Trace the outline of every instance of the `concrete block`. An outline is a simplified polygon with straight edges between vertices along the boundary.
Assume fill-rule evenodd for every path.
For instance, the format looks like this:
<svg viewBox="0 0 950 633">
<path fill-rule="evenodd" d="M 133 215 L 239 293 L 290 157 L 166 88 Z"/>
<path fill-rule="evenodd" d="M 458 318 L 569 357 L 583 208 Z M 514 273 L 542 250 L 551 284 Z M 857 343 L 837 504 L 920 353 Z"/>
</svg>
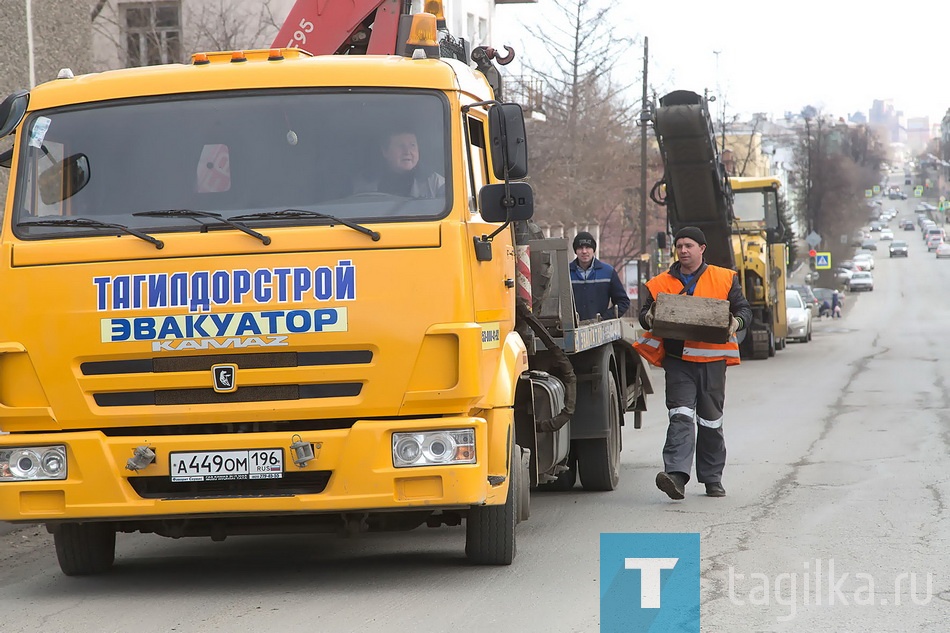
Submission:
<svg viewBox="0 0 950 633">
<path fill-rule="evenodd" d="M 657 297 L 655 316 L 652 332 L 654 336 L 666 338 L 714 343 L 726 343 L 729 339 L 728 331 L 730 322 L 729 301 L 685 295 L 661 294 Z"/>
</svg>

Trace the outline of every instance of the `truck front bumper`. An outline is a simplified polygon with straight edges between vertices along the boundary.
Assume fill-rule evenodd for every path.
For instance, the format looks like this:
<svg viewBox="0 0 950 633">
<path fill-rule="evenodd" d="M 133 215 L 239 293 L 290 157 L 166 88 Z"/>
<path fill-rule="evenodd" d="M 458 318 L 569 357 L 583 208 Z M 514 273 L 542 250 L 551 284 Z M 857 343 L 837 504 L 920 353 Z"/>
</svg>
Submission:
<svg viewBox="0 0 950 633">
<path fill-rule="evenodd" d="M 351 428 L 315 431 L 110 437 L 99 431 L 0 435 L 0 449 L 27 446 L 66 445 L 67 479 L 42 481 L 0 480 L 0 520 L 30 522 L 245 515 L 430 509 L 463 508 L 476 504 L 503 504 L 507 495 L 507 461 L 511 411 L 486 411 L 486 418 L 470 417 L 356 421 Z M 231 451 L 280 448 L 283 453 L 283 476 L 278 479 L 218 482 L 172 483 L 169 454 L 177 452 Z M 475 431 L 475 463 L 394 468 L 392 452 L 392 433 L 469 428 Z M 314 459 L 302 467 L 295 466 L 290 445 L 298 439 L 314 445 Z M 137 447 L 148 446 L 157 456 L 151 464 L 135 472 L 125 467 Z"/>
</svg>

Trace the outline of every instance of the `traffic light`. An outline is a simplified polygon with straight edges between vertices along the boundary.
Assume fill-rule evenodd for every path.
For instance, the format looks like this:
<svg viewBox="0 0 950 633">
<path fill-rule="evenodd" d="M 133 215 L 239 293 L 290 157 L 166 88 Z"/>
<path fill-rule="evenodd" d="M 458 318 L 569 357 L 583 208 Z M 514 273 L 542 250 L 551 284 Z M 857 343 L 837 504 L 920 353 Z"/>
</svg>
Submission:
<svg viewBox="0 0 950 633">
<path fill-rule="evenodd" d="M 667 246 L 667 233 L 662 231 L 657 233 L 656 238 L 657 247 L 660 249 L 665 249 Z"/>
<path fill-rule="evenodd" d="M 814 258 L 816 257 L 817 253 L 818 252 L 814 249 L 810 249 L 812 250 L 809 250 L 809 257 Z"/>
</svg>

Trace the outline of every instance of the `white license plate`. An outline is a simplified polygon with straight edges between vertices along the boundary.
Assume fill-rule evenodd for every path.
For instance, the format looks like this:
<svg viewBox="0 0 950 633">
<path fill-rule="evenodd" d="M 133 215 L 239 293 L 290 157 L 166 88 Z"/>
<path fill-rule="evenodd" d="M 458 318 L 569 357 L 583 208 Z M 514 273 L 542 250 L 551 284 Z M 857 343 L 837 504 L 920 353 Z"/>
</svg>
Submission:
<svg viewBox="0 0 950 633">
<path fill-rule="evenodd" d="M 188 452 L 176 452 L 170 454 L 170 474 L 172 482 L 191 482 L 254 479 L 270 479 L 283 478 L 283 449 L 277 449 L 264 449 Z"/>
</svg>

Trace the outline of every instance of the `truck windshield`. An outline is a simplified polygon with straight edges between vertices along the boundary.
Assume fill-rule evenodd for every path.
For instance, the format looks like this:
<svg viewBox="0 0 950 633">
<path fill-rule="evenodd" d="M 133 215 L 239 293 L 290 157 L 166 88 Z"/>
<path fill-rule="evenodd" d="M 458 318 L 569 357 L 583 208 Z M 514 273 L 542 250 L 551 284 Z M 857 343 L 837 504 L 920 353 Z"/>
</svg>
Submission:
<svg viewBox="0 0 950 633">
<path fill-rule="evenodd" d="M 202 94 L 174 99 L 127 100 L 93 107 L 41 111 L 26 122 L 26 143 L 21 147 L 15 208 L 16 233 L 25 239 L 68 238 L 90 234 L 80 228 L 35 220 L 60 217 L 81 218 L 122 225 L 150 233 L 201 230 L 204 223 L 175 214 L 149 212 L 179 208 L 216 214 L 223 218 L 261 214 L 254 226 L 269 226 L 268 215 L 288 209 L 311 211 L 291 218 L 274 215 L 274 226 L 320 224 L 319 213 L 357 222 L 430 220 L 447 214 L 451 180 L 447 126 L 448 102 L 441 93 L 426 91 L 346 91 L 310 90 Z M 219 221 L 212 228 L 228 228 Z"/>
<path fill-rule="evenodd" d="M 734 190 L 734 214 L 738 220 L 746 222 L 758 222 L 770 227 L 776 226 L 778 219 L 777 195 L 773 189 L 758 189 L 756 190 Z"/>
</svg>

